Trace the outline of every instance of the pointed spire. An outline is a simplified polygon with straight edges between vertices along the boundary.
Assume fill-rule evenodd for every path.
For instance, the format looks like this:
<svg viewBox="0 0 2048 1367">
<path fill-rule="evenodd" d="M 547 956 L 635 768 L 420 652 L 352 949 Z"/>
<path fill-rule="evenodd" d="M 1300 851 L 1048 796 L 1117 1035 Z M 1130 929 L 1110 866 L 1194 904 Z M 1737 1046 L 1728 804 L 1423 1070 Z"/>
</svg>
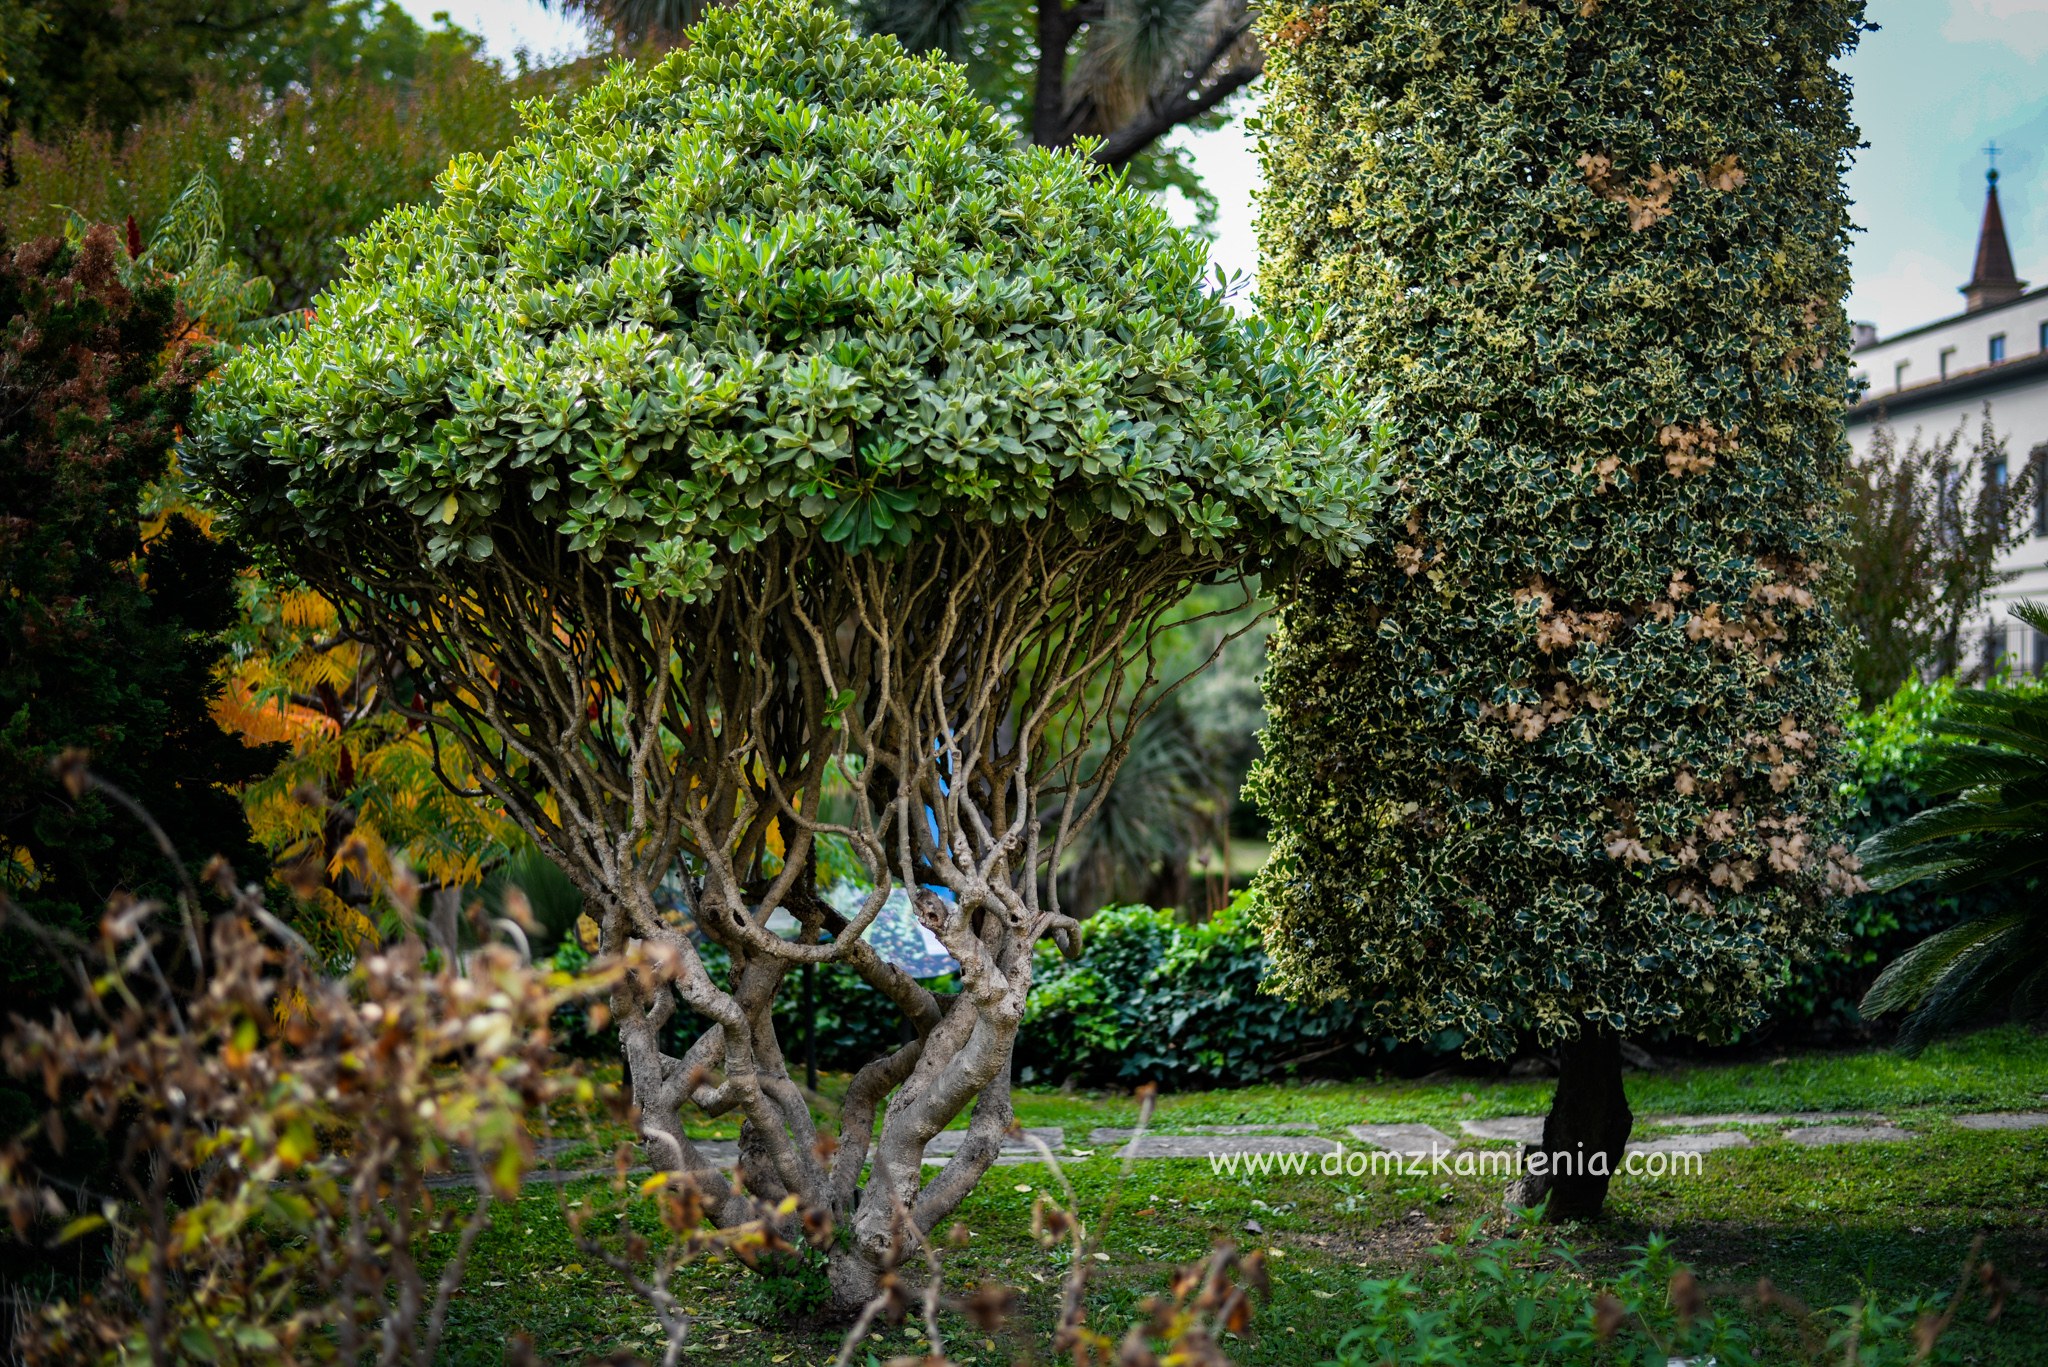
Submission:
<svg viewBox="0 0 2048 1367">
<path fill-rule="evenodd" d="M 1997 189 L 1998 173 L 1995 166 L 1987 171 L 1987 192 L 1972 279 L 1960 290 L 1966 295 L 1966 311 L 1974 312 L 2008 302 L 2023 293 L 2028 283 L 2017 278 L 2003 222 Z"/>
</svg>

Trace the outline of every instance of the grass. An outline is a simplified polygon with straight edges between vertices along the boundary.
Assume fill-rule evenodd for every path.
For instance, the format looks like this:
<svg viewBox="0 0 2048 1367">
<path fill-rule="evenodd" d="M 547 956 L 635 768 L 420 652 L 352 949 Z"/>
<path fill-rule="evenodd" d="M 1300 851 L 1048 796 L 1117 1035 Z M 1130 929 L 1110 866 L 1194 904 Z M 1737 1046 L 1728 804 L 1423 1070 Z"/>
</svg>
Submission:
<svg viewBox="0 0 2048 1367">
<path fill-rule="evenodd" d="M 1938 1045 L 1911 1061 L 1889 1053 L 1826 1054 L 1631 1075 L 1628 1092 L 1638 1116 L 1743 1111 L 1881 1111 L 1922 1134 L 1915 1142 L 1803 1149 L 1759 1128 L 1754 1147 L 1708 1154 L 1704 1177 L 1616 1179 L 1606 1220 L 1571 1231 L 1597 1275 L 1654 1233 L 1666 1233 L 1708 1286 L 1727 1297 L 1765 1277 L 1819 1307 L 1873 1295 L 1887 1303 L 1950 1289 L 1973 1240 L 2022 1289 L 1995 1325 L 1967 1314 L 1950 1334 L 1967 1362 L 2032 1367 L 2048 1359 L 2048 1131 L 1984 1132 L 1961 1129 L 1949 1117 L 1970 1110 L 2048 1110 L 2048 1040 L 2008 1027 Z M 1091 1222 L 1117 1198 L 1091 1298 L 1091 1323 L 1114 1332 L 1137 1315 L 1136 1303 L 1220 1238 L 1272 1249 L 1273 1295 L 1246 1338 L 1229 1345 L 1239 1363 L 1294 1367 L 1323 1360 L 1346 1325 L 1360 1279 L 1418 1267 L 1432 1244 L 1470 1221 L 1499 1217 L 1498 1179 L 1468 1177 L 1217 1175 L 1205 1160 L 1139 1162 L 1119 1194 L 1118 1166 L 1105 1147 L 1066 1166 Z M 584 1266 L 565 1224 L 566 1203 L 608 1200 L 602 1181 L 533 1189 L 486 1234 L 452 1318 L 450 1361 L 497 1364 L 510 1334 L 525 1331 L 544 1359 L 562 1362 L 654 1347 L 652 1318 L 604 1267 Z M 1161 1132 L 1213 1124 L 1287 1124 L 1341 1139 L 1345 1124 L 1422 1120 L 1455 1133 L 1457 1119 L 1542 1112 L 1549 1099 L 1545 1081 L 1457 1079 L 1267 1086 L 1162 1097 L 1153 1124 Z M 953 1320 L 947 1347 L 964 1363 L 1043 1361 L 1065 1255 L 1040 1249 L 1029 1236 L 1030 1204 L 1051 1180 L 1039 1167 L 997 1167 L 959 1213 L 975 1237 L 949 1259 L 949 1281 L 964 1291 L 986 1276 L 1021 1289 L 1025 1309 L 1006 1331 L 991 1337 Z M 680 1280 L 684 1301 L 700 1315 L 690 1360 L 727 1367 L 816 1367 L 837 1351 L 834 1332 L 787 1328 L 762 1313 L 759 1280 L 729 1263 L 691 1267 Z M 1020 1123 L 1064 1126 L 1070 1147 L 1086 1149 L 1088 1129 L 1135 1122 L 1133 1097 L 1023 1091 L 1015 1104 Z M 877 1360 L 924 1351 L 916 1333 L 893 1329 L 875 1346 Z"/>
</svg>

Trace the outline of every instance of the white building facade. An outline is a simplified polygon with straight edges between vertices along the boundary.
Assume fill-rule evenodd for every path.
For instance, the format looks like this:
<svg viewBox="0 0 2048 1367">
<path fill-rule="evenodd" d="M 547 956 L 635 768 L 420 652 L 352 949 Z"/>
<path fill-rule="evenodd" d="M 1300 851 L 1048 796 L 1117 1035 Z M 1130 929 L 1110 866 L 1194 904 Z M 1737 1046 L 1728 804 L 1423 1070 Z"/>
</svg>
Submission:
<svg viewBox="0 0 2048 1367">
<path fill-rule="evenodd" d="M 1997 479 L 2030 463 L 2037 473 L 2025 540 L 2004 558 L 2001 567 L 2017 575 L 1994 590 L 1978 639 L 1986 665 L 2004 657 L 2015 669 L 2048 673 L 2048 639 L 2010 618 L 2009 604 L 2029 600 L 2048 603 L 2048 287 L 2030 291 L 2014 271 L 1992 171 L 1972 279 L 1962 288 L 1967 306 L 1960 314 L 1880 339 L 1862 327 L 1851 363 L 1864 384 L 1862 398 L 1848 410 L 1848 435 L 1858 459 L 1867 452 L 1872 431 L 1881 422 L 1889 425 L 1902 445 L 1917 431 L 1930 439 L 1961 427 L 1973 438 L 1988 404 L 1992 425 L 2006 443 L 2008 471 L 1992 471 Z"/>
</svg>

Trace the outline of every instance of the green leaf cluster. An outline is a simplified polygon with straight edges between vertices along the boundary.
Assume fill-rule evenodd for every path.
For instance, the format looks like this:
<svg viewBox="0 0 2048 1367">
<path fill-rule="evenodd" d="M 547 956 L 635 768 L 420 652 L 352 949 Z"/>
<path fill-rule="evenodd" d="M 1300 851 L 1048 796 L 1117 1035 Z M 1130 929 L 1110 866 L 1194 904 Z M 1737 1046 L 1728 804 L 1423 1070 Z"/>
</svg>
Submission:
<svg viewBox="0 0 2048 1367">
<path fill-rule="evenodd" d="M 1047 946 L 1041 946 L 1018 1048 L 1021 1081 L 1058 1084 L 1071 1077 L 1086 1083 L 1129 1086 L 1148 1081 L 1178 1088 L 1238 1084 L 1285 1074 L 1310 1063 L 1325 1071 L 1353 1071 L 1382 1044 L 1364 1007 L 1344 1000 L 1310 1008 L 1262 990 L 1268 962 L 1257 925 L 1241 897 L 1207 922 L 1189 925 L 1170 909 L 1130 906 L 1104 909 L 1087 919 L 1083 954 L 1070 963 Z M 1454 1037 L 1435 1043 L 1445 1051 L 1457 1047 Z"/>
<path fill-rule="evenodd" d="M 749 547 L 781 531 L 811 532 L 853 551 L 904 544 L 964 519 L 1002 524 L 1060 514 L 1079 527 L 1103 517 L 1143 528 L 1152 541 L 1263 564 L 1269 551 L 1312 546 L 1336 557 L 1358 544 L 1357 511 L 1372 488 L 1359 405 L 1314 355 L 1278 331 L 1243 321 L 1204 284 L 1202 252 L 1150 202 L 1076 156 L 1020 146 L 954 67 L 854 33 L 844 20 L 813 5 L 751 2 L 713 10 L 686 45 L 649 69 L 623 65 L 566 111 L 532 105 L 526 137 L 495 157 L 460 156 L 440 179 L 434 205 L 395 211 L 352 244 L 353 260 L 303 333 L 239 353 L 211 390 L 189 463 L 261 543 L 329 545 L 363 531 L 392 558 L 487 559 L 509 519 L 538 519 L 637 591 L 698 597 Z"/>
<path fill-rule="evenodd" d="M 1759 1021 L 1772 991 L 1833 935 L 1835 898 L 1858 884 L 1838 820 L 1844 642 L 1830 598 L 1841 567 L 1848 214 L 1840 176 L 1857 139 L 1838 59 L 1863 26 L 1859 0 L 1763 0 L 1678 7 L 1641 0 L 1339 0 L 1269 6 L 1263 245 L 1269 307 L 1328 306 L 1324 335 L 1349 365 L 1385 386 L 1395 450 L 1374 546 L 1344 571 L 1309 575 L 1288 590 L 1267 684 L 1272 721 L 1251 790 L 1276 824 L 1276 851 L 1260 886 L 1277 980 L 1304 997 L 1370 1000 L 1388 1028 L 1413 1037 L 1455 1027 L 1487 1054 L 1575 1035 L 1586 1026 L 1720 1038 Z"/>
</svg>

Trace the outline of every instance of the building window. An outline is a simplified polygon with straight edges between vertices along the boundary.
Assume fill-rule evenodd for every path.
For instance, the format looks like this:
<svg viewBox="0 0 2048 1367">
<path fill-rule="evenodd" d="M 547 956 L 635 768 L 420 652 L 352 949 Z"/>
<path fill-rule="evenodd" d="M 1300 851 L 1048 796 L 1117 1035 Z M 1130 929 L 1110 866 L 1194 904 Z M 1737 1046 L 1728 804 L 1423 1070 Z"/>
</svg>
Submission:
<svg viewBox="0 0 2048 1367">
<path fill-rule="evenodd" d="M 2048 352 L 2048 320 L 2044 320 L 2039 325 L 2039 343 L 2041 351 Z"/>
<path fill-rule="evenodd" d="M 2035 448 L 2031 456 L 2031 465 L 2034 478 L 2034 518 L 2033 533 L 2037 536 L 2048 536 L 2048 446 Z"/>
<path fill-rule="evenodd" d="M 1988 359 L 1990 364 L 1996 364 L 2002 362 L 2006 359 L 2006 345 L 2007 339 L 2005 334 L 1995 334 L 1989 340 Z"/>
<path fill-rule="evenodd" d="M 1894 373 L 1895 389 L 1903 389 L 1906 384 L 1906 377 L 1910 362 L 1902 360 L 1896 363 Z M 2044 324 L 2044 328 L 2048 328 L 2048 324 Z"/>
<path fill-rule="evenodd" d="M 2033 654 L 2033 670 L 2036 675 L 2048 675 L 2048 633 L 2037 629 L 2032 632 Z"/>
<path fill-rule="evenodd" d="M 1949 347 L 1941 350 L 1939 354 L 1939 365 L 1938 378 L 1944 381 L 1949 378 L 1951 362 L 1957 348 Z"/>
</svg>

